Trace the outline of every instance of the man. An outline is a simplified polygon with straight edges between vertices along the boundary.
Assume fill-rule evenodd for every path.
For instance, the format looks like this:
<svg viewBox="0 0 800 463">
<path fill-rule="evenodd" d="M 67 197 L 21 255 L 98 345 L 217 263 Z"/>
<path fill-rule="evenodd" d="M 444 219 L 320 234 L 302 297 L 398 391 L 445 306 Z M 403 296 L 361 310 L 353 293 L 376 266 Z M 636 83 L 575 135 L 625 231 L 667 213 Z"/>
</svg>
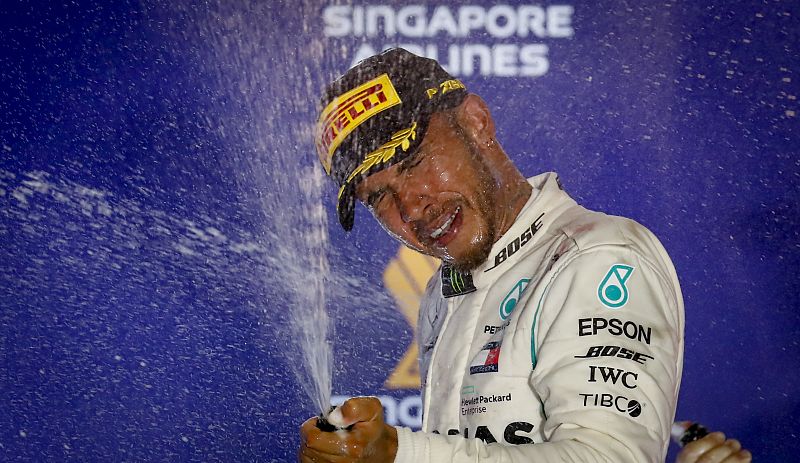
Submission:
<svg viewBox="0 0 800 463">
<path fill-rule="evenodd" d="M 494 124 L 486 104 L 434 62 L 398 48 L 364 60 L 327 88 L 316 134 L 317 150 L 327 173 L 339 184 L 337 211 L 343 228 L 352 229 L 356 198 L 367 206 L 387 232 L 411 248 L 443 260 L 442 268 L 429 283 L 420 309 L 419 338 L 423 384 L 423 433 L 384 424 L 381 405 L 375 398 L 353 398 L 331 414 L 329 421 L 347 431 L 322 432 L 312 419 L 303 424 L 299 461 L 428 462 L 470 461 L 525 462 L 573 461 L 654 462 L 665 458 L 680 383 L 683 347 L 683 301 L 673 266 L 659 241 L 639 223 L 586 210 L 564 193 L 554 173 L 524 178 L 496 141 Z M 685 463 L 711 455 L 710 461 L 739 461 L 739 444 L 716 435 L 692 446 L 697 456 L 685 455 Z"/>
</svg>

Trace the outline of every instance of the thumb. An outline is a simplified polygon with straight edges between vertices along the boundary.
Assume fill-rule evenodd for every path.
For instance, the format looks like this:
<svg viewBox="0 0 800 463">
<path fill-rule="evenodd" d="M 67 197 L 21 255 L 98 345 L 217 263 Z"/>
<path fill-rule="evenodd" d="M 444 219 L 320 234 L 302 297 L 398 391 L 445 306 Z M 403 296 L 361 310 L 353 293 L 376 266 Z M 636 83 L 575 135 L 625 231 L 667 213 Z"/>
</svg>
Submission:
<svg viewBox="0 0 800 463">
<path fill-rule="evenodd" d="M 335 426 L 342 428 L 347 428 L 359 422 L 374 421 L 378 421 L 383 422 L 383 407 L 380 401 L 375 397 L 356 397 L 347 400 L 339 407 L 332 411 L 328 417 L 328 421 Z"/>
</svg>

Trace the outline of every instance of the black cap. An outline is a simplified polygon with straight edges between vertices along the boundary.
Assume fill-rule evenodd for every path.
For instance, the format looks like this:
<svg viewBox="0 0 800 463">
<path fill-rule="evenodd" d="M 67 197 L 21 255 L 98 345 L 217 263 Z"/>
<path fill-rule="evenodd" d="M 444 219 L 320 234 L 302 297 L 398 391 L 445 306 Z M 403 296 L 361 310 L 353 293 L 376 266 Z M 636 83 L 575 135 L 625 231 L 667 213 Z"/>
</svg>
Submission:
<svg viewBox="0 0 800 463">
<path fill-rule="evenodd" d="M 468 94 L 464 85 L 448 73 L 434 60 L 418 56 L 400 48 L 393 48 L 360 62 L 327 87 L 321 102 L 321 110 L 315 133 L 315 143 L 320 160 L 329 176 L 340 186 L 337 205 L 339 221 L 347 232 L 353 228 L 356 185 L 367 176 L 413 155 L 424 137 L 432 113 L 458 106 Z"/>
</svg>

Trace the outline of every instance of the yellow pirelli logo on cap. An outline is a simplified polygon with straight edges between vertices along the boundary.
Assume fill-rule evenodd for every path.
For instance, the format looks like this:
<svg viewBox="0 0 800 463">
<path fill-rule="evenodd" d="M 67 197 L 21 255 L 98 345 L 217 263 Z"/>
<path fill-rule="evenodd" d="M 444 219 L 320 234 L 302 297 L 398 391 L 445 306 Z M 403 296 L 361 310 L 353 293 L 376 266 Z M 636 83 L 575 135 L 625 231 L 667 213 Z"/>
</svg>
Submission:
<svg viewBox="0 0 800 463">
<path fill-rule="evenodd" d="M 328 174 L 330 174 L 330 167 L 333 154 L 346 137 L 360 125 L 374 115 L 384 110 L 401 103 L 400 99 L 387 74 L 383 74 L 337 97 L 322 110 L 316 131 L 316 147 L 321 162 Z"/>
</svg>

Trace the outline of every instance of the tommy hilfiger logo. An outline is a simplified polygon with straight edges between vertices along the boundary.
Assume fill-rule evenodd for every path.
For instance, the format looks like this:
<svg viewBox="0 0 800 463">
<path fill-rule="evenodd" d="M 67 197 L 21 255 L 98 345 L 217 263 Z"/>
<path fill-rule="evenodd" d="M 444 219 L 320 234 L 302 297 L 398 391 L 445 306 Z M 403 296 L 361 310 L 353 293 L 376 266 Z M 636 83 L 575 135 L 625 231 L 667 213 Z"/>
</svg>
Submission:
<svg viewBox="0 0 800 463">
<path fill-rule="evenodd" d="M 501 341 L 494 341 L 486 344 L 473 360 L 470 365 L 470 374 L 497 372 L 498 368 L 501 345 Z"/>
</svg>

